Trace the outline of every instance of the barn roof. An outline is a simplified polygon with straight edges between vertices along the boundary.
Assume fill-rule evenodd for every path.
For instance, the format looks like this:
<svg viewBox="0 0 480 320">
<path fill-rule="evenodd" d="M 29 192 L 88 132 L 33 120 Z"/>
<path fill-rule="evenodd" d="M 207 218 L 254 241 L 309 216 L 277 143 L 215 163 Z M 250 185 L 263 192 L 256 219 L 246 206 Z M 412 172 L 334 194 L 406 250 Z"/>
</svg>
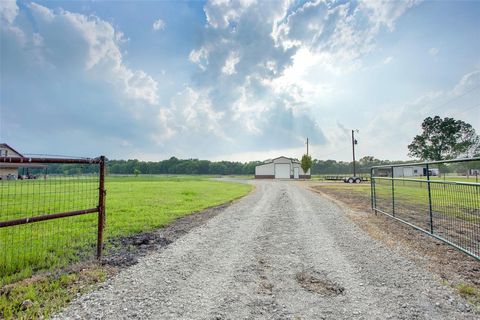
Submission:
<svg viewBox="0 0 480 320">
<path fill-rule="evenodd" d="M 265 160 L 262 164 L 266 164 L 271 163 L 278 159 L 283 158 L 285 158 L 291 160 L 291 161 L 296 163 L 300 163 L 301 162 L 296 159 L 283 156 L 281 156 L 273 159 L 269 159 Z"/>
<path fill-rule="evenodd" d="M 7 144 L 5 143 L 0 143 L 0 147 L 8 148 L 9 149 L 13 151 L 19 155 L 21 157 L 25 157 L 22 154 Z"/>
</svg>

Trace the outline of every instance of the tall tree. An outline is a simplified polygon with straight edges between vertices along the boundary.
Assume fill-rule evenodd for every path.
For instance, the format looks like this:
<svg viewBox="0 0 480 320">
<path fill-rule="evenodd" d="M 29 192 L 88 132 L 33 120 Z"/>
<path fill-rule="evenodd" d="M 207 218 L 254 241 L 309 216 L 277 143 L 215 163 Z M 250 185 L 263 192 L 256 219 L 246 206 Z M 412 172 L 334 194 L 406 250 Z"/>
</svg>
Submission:
<svg viewBox="0 0 480 320">
<path fill-rule="evenodd" d="M 408 147 L 410 156 L 419 158 L 423 160 L 442 160 L 455 158 L 463 156 L 472 156 L 476 154 L 480 151 L 480 139 L 471 125 L 461 120 L 457 120 L 447 117 L 443 119 L 438 116 L 425 118 L 422 124 L 422 133 L 414 137 L 413 141 Z"/>
<path fill-rule="evenodd" d="M 301 163 L 301 167 L 304 173 L 307 174 L 308 170 L 312 167 L 312 159 L 310 155 L 305 154 L 302 156 Z"/>
</svg>

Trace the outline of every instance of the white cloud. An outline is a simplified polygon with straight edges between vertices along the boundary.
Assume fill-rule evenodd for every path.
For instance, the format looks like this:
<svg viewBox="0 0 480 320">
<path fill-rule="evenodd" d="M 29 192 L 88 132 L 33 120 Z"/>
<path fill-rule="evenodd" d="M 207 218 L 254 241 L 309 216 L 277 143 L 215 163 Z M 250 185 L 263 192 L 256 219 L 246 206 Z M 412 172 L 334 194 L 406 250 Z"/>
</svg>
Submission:
<svg viewBox="0 0 480 320">
<path fill-rule="evenodd" d="M 287 14 L 278 24 L 274 25 L 272 35 L 276 43 L 284 48 L 306 48 L 322 57 L 323 63 L 339 73 L 359 68 L 359 59 L 364 55 L 374 50 L 376 46 L 375 39 L 382 27 L 387 27 L 391 32 L 394 28 L 395 22 L 410 8 L 420 2 L 415 0 L 406 1 L 362 1 L 358 4 L 354 2 L 341 3 L 321 1 L 314 1 L 308 2 Z"/>
<path fill-rule="evenodd" d="M 468 73 L 463 76 L 459 82 L 454 88 L 451 93 L 453 95 L 461 95 L 471 91 L 476 90 L 476 94 L 480 93 L 480 70 L 475 70 L 473 71 Z"/>
<path fill-rule="evenodd" d="M 204 8 L 207 19 L 207 25 L 201 38 L 202 42 L 190 52 L 189 60 L 199 67 L 192 89 L 209 98 L 214 109 L 225 113 L 224 127 L 239 129 L 236 138 L 263 140 L 263 147 L 256 144 L 255 148 L 289 148 L 302 142 L 307 135 L 316 136 L 319 146 L 326 140 L 313 114 L 313 109 L 327 103 L 335 88 L 321 78 L 326 75 L 338 77 L 358 69 L 362 64 L 361 58 L 376 49 L 376 37 L 383 27 L 389 32 L 394 29 L 395 23 L 417 1 L 409 1 L 400 3 L 384 1 L 370 4 L 352 2 L 342 3 L 323 1 L 309 1 L 301 4 L 291 1 L 264 2 L 250 1 L 209 1 Z M 387 64 L 393 61 L 393 57 L 388 57 L 382 62 Z M 245 142 L 238 141 L 238 145 L 249 145 Z M 276 136 L 271 142 L 267 136 Z"/>
<path fill-rule="evenodd" d="M 387 64 L 391 63 L 394 59 L 393 56 L 389 56 L 385 58 L 382 62 L 383 64 Z"/>
<path fill-rule="evenodd" d="M 20 15 L 30 19 L 1 19 L 0 38 L 2 49 L 2 88 L 1 115 L 2 139 L 21 142 L 31 147 L 30 152 L 49 152 L 39 149 L 49 147 L 51 151 L 61 148 L 64 153 L 89 155 L 93 152 L 117 152 L 120 145 L 130 144 L 144 147 L 152 143 L 148 136 L 156 124 L 155 118 L 159 102 L 157 82 L 144 71 L 127 66 L 120 47 L 125 40 L 122 33 L 109 23 L 93 15 L 88 16 L 59 9 L 52 10 L 36 3 L 20 6 Z M 31 142 L 32 135 L 43 141 L 51 141 L 50 145 L 41 145 Z M 31 114 L 36 116 L 24 118 L 23 114 Z"/>
<path fill-rule="evenodd" d="M 256 2 L 255 0 L 234 1 L 220 0 L 215 0 L 211 1 L 208 1 L 205 6 L 204 9 L 207 21 L 210 26 L 214 28 L 224 28 L 228 27 L 231 23 L 236 21 L 250 6 Z"/>
<path fill-rule="evenodd" d="M 232 52 L 227 58 L 224 65 L 222 69 L 222 72 L 227 75 L 231 75 L 235 73 L 236 73 L 235 67 L 240 60 L 240 58 L 236 52 Z"/>
<path fill-rule="evenodd" d="M 20 19 L 15 19 L 18 10 L 10 10 L 2 21 L 13 25 L 0 32 L 7 33 L 17 44 L 4 47 L 17 50 L 9 56 L 9 65 L 23 66 L 11 71 L 39 75 L 40 83 L 31 80 L 37 107 L 48 109 L 47 115 L 63 114 L 69 125 L 76 128 L 79 123 L 101 136 L 116 135 L 113 140 L 124 146 L 141 149 L 142 144 L 162 147 L 162 153 L 189 157 L 199 155 L 203 157 L 245 153 L 259 156 L 286 151 L 293 157 L 308 135 L 320 149 L 321 145 L 330 151 L 330 144 L 342 143 L 339 136 L 344 130 L 332 120 L 334 129 L 325 125 L 328 119 L 317 116 L 323 108 L 337 108 L 328 104 L 332 96 L 342 95 L 341 86 L 331 83 L 356 70 L 361 66 L 363 57 L 376 49 L 376 37 L 382 28 L 387 32 L 394 29 L 396 21 L 416 2 L 381 2 L 369 3 L 322 1 L 301 2 L 295 1 L 236 1 L 218 0 L 205 3 L 206 24 L 196 39 L 197 46 L 190 49 L 188 61 L 198 67 L 183 87 L 167 93 L 173 95 L 160 100 L 158 82 L 145 71 L 129 66 L 121 46 L 126 40 L 114 25 L 94 15 L 88 16 L 59 9 L 53 10 L 34 3 L 20 8 L 30 11 L 35 27 L 19 24 Z M 153 31 L 162 30 L 166 25 L 161 19 L 152 24 Z M 9 119 L 23 113 L 12 109 Z M 386 57 L 383 63 L 390 63 L 393 57 Z M 168 76 L 168 81 L 174 82 L 177 78 Z M 41 95 L 50 97 L 43 100 Z M 21 58 L 22 64 L 15 62 Z"/>
<path fill-rule="evenodd" d="M 38 33 L 32 34 L 32 40 L 35 45 L 43 47 L 41 52 L 42 60 L 47 61 L 51 66 L 61 68 L 70 68 L 84 65 L 86 71 L 95 73 L 107 81 L 123 88 L 123 92 L 130 98 L 145 101 L 153 105 L 158 103 L 157 84 L 155 80 L 145 72 L 141 70 L 132 70 L 125 65 L 120 47 L 121 43 L 125 41 L 122 33 L 118 31 L 109 23 L 95 16 L 87 16 L 62 10 L 55 13 L 51 10 L 35 3 L 30 3 L 30 9 L 37 22 Z M 58 33 L 59 29 L 64 32 Z"/>
<path fill-rule="evenodd" d="M 207 65 L 208 65 L 208 58 L 209 52 L 207 48 L 203 47 L 200 47 L 202 48 L 192 50 L 189 55 L 189 60 L 194 63 L 198 65 L 202 70 L 205 70 Z"/>
<path fill-rule="evenodd" d="M 162 19 L 158 19 L 155 21 L 154 22 L 152 26 L 153 30 L 157 31 L 164 30 L 166 25 L 164 21 Z"/>
<path fill-rule="evenodd" d="M 370 20 L 374 22 L 377 25 L 385 25 L 391 31 L 393 31 L 396 20 L 400 17 L 409 9 L 419 4 L 423 0 L 407 0 L 397 1 L 375 0 L 362 0 L 360 7 L 370 11 Z"/>
<path fill-rule="evenodd" d="M 17 5 L 15 0 L 5 0 L 1 2 L 0 11 L 0 16 L 2 23 L 7 24 L 12 24 L 18 14 L 19 9 Z"/>
<path fill-rule="evenodd" d="M 439 53 L 439 49 L 435 47 L 433 47 L 429 49 L 428 52 L 431 56 L 435 56 Z"/>
<path fill-rule="evenodd" d="M 173 138 L 178 139 L 195 136 L 193 139 L 202 137 L 203 139 L 207 135 L 213 135 L 221 139 L 229 139 L 223 130 L 221 122 L 224 117 L 224 112 L 219 112 L 215 111 L 207 95 L 198 92 L 187 86 L 184 90 L 176 94 L 172 100 L 169 107 L 160 109 L 158 116 L 160 131 L 154 134 L 156 142 L 161 145 Z"/>
<path fill-rule="evenodd" d="M 366 141 L 366 149 L 372 150 L 378 157 L 389 158 L 389 153 L 398 153 L 398 148 L 402 149 L 404 156 L 408 153 L 407 146 L 412 140 L 414 136 L 420 132 L 422 122 L 425 117 L 432 116 L 450 117 L 463 120 L 470 124 L 475 128 L 480 128 L 480 117 L 473 115 L 478 115 L 480 96 L 480 70 L 475 70 L 464 75 L 452 89 L 432 91 L 427 92 L 413 100 L 403 104 L 389 107 L 388 112 L 379 113 L 376 118 L 371 121 L 365 131 L 368 138 Z"/>
</svg>

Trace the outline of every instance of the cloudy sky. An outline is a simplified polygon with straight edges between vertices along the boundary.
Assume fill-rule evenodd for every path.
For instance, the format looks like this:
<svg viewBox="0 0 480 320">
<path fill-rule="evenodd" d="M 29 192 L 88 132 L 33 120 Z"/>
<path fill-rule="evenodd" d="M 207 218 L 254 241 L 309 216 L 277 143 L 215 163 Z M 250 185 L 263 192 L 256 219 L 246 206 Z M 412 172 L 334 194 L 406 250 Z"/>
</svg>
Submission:
<svg viewBox="0 0 480 320">
<path fill-rule="evenodd" d="M 311 140 L 311 152 L 316 159 L 350 160 L 350 129 L 358 129 L 358 156 L 371 155 L 384 159 L 407 159 L 407 144 L 419 130 L 421 122 L 426 116 L 449 116 L 469 122 L 480 133 L 480 1 L 319 1 L 281 0 L 275 1 L 141 1 L 1 1 L 0 7 L 1 64 L 0 103 L 0 140 L 26 153 L 90 156 L 105 154 L 110 158 L 158 160 L 170 157 L 236 160 L 260 160 L 281 155 L 300 157 L 304 153 L 306 136 Z"/>
</svg>

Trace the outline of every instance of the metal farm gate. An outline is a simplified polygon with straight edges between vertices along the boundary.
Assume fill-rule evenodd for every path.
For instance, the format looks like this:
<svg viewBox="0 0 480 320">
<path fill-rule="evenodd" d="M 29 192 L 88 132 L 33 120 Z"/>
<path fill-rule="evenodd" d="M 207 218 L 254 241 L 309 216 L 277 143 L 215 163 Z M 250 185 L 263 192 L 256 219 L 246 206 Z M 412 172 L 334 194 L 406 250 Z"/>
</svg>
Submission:
<svg viewBox="0 0 480 320">
<path fill-rule="evenodd" d="M 102 156 L 94 159 L 7 157 L 0 157 L 0 168 L 9 167 L 18 172 L 18 176 L 12 175 L 0 177 L 0 286 L 29 276 L 37 271 L 53 269 L 66 266 L 73 262 L 78 262 L 102 257 L 103 235 L 105 220 L 105 174 L 106 158 Z"/>
<path fill-rule="evenodd" d="M 371 200 L 372 210 L 379 212 L 413 227 L 442 241 L 451 245 L 476 259 L 480 259 L 480 186 L 478 172 L 480 165 L 480 158 L 465 159 L 371 167 Z"/>
</svg>

